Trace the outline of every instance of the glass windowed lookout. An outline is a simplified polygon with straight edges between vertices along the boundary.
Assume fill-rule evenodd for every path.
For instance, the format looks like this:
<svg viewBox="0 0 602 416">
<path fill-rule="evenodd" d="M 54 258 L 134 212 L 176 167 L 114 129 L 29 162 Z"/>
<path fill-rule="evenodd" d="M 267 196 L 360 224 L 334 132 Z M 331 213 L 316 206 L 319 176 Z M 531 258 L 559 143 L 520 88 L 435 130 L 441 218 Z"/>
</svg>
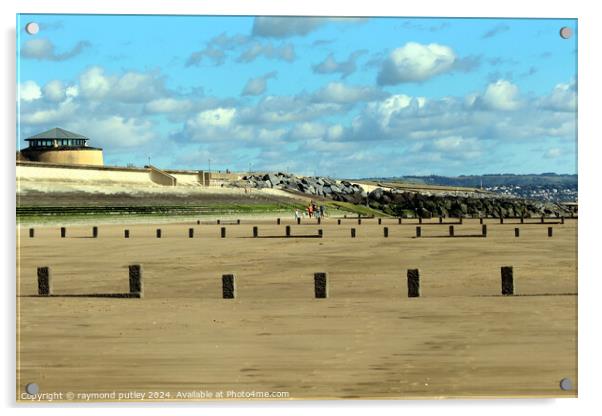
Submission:
<svg viewBox="0 0 602 416">
<path fill-rule="evenodd" d="M 91 147 L 88 143 L 90 139 L 80 134 L 74 133 L 58 127 L 38 134 L 25 139 L 29 146 L 20 152 L 22 159 L 30 161 L 59 164 L 103 165 L 103 157 L 101 148 Z"/>
</svg>

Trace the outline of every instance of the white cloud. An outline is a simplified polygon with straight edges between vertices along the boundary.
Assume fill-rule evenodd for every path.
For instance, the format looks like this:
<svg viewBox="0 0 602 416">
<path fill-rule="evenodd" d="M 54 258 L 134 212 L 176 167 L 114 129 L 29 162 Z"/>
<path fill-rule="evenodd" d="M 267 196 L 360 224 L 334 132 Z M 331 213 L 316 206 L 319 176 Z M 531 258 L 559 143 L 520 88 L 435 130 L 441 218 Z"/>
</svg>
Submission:
<svg viewBox="0 0 602 416">
<path fill-rule="evenodd" d="M 79 84 L 81 95 L 91 100 L 101 100 L 109 98 L 125 102 L 145 102 L 165 95 L 166 93 L 163 80 L 154 74 L 148 73 L 129 71 L 120 76 L 110 75 L 105 75 L 105 70 L 101 67 L 95 66 L 88 69 L 80 75 Z"/>
<path fill-rule="evenodd" d="M 450 47 L 434 43 L 426 45 L 413 42 L 409 42 L 402 47 L 393 50 L 389 56 L 384 62 L 378 75 L 377 81 L 381 85 L 393 85 L 406 82 L 421 82 L 443 73 L 453 70 L 456 59 L 456 55 Z"/>
<path fill-rule="evenodd" d="M 22 122 L 29 124 L 54 124 L 70 120 L 75 115 L 78 108 L 77 104 L 75 104 L 71 98 L 59 103 L 57 107 L 46 109 L 42 109 L 24 113 L 21 117 Z"/>
<path fill-rule="evenodd" d="M 262 98 L 256 106 L 251 107 L 240 108 L 240 121 L 247 124 L 278 123 L 286 123 L 313 120 L 326 115 L 332 115 L 340 112 L 344 109 L 342 105 L 335 103 L 328 103 L 310 102 L 308 96 L 271 96 L 269 95 Z"/>
<path fill-rule="evenodd" d="M 355 72 L 357 59 L 367 52 L 364 50 L 352 52 L 346 61 L 337 62 L 334 57 L 334 54 L 330 54 L 320 63 L 312 66 L 313 72 L 316 73 L 323 74 L 340 73 L 342 78 L 345 78 Z"/>
<path fill-rule="evenodd" d="M 131 148 L 138 148 L 142 145 L 147 144 L 158 138 L 155 132 L 154 124 L 148 120 L 137 118 L 128 118 L 115 115 L 104 117 L 94 117 L 84 120 L 74 120 L 65 124 L 67 129 L 80 132 L 92 138 L 94 145 L 110 149 Z"/>
<path fill-rule="evenodd" d="M 329 127 L 328 126 L 327 134 L 327 138 L 334 141 L 338 140 L 342 138 L 344 133 L 344 128 L 341 124 L 336 124 Z"/>
<path fill-rule="evenodd" d="M 67 97 L 77 97 L 79 94 L 79 88 L 77 85 L 73 85 L 66 88 L 65 93 Z"/>
<path fill-rule="evenodd" d="M 203 141 L 221 141 L 244 140 L 251 140 L 254 136 L 254 129 L 249 126 L 242 126 L 236 123 L 237 110 L 234 108 L 215 108 L 217 109 L 207 110 L 198 113 L 193 117 L 186 121 L 183 132 L 179 136 L 194 140 Z"/>
<path fill-rule="evenodd" d="M 545 109 L 556 111 L 565 111 L 572 112 L 576 111 L 577 105 L 577 95 L 575 83 L 560 83 L 556 85 L 550 94 L 542 98 L 539 103 L 539 106 Z"/>
<path fill-rule="evenodd" d="M 259 77 L 249 79 L 244 88 L 241 95 L 253 95 L 255 96 L 263 94 L 267 88 L 267 81 L 271 78 L 276 77 L 276 71 L 271 72 Z"/>
<path fill-rule="evenodd" d="M 64 85 L 62 81 L 58 80 L 54 80 L 49 82 L 45 85 L 43 89 L 45 98 L 51 101 L 60 102 L 65 98 L 66 94 L 66 90 Z"/>
<path fill-rule="evenodd" d="M 53 61 L 63 61 L 74 57 L 82 53 L 83 51 L 91 46 L 89 42 L 85 41 L 80 41 L 69 51 L 62 53 L 56 53 L 54 44 L 49 40 L 45 38 L 36 38 L 25 41 L 21 48 L 21 56 L 26 59 L 46 60 Z"/>
<path fill-rule="evenodd" d="M 105 97 L 110 93 L 113 82 L 109 78 L 104 75 L 104 69 L 100 67 L 92 67 L 80 75 L 79 83 L 82 95 L 91 99 L 101 99 Z"/>
<path fill-rule="evenodd" d="M 505 80 L 499 80 L 496 82 L 488 85 L 484 94 L 482 97 L 483 103 L 489 108 L 494 110 L 509 111 L 516 110 L 520 108 L 522 104 L 518 87 L 510 82 Z"/>
<path fill-rule="evenodd" d="M 203 111 L 197 114 L 195 121 L 202 126 L 230 126 L 236 114 L 236 108 L 218 108 L 216 109 Z"/>
<path fill-rule="evenodd" d="M 38 84 L 34 81 L 29 80 L 19 85 L 19 97 L 21 101 L 29 102 L 37 100 L 42 97 L 42 92 Z"/>
<path fill-rule="evenodd" d="M 369 101 L 384 97 L 387 94 L 380 90 L 372 87 L 364 86 L 352 86 L 337 82 L 333 82 L 318 90 L 314 95 L 314 100 L 318 102 L 328 102 L 344 104 L 355 103 L 362 101 Z"/>
<path fill-rule="evenodd" d="M 337 18 L 315 17 L 298 17 L 294 16 L 288 17 L 267 17 L 261 16 L 255 18 L 252 31 L 253 35 L 257 36 L 281 38 L 295 36 L 304 36 L 320 27 L 321 26 L 331 22 L 344 23 L 360 23 L 366 20 L 365 18 Z"/>
<path fill-rule="evenodd" d="M 193 108 L 193 101 L 186 99 L 164 98 L 159 98 L 151 101 L 145 105 L 145 110 L 149 113 L 183 113 L 189 111 Z"/>
<path fill-rule="evenodd" d="M 383 100 L 369 103 L 366 111 L 378 119 L 380 125 L 384 127 L 388 125 L 392 116 L 400 111 L 409 108 L 414 101 L 418 107 L 422 107 L 424 105 L 425 101 L 424 97 L 417 97 L 416 99 L 407 95 L 401 94 L 393 95 Z"/>
<path fill-rule="evenodd" d="M 305 140 L 309 139 L 322 138 L 324 135 L 326 130 L 324 125 L 317 123 L 306 122 L 295 125 L 291 131 L 289 137 L 294 140 Z"/>
<path fill-rule="evenodd" d="M 547 150 L 544 155 L 544 158 L 549 159 L 555 159 L 561 156 L 562 154 L 562 150 L 558 148 L 551 148 Z"/>
<path fill-rule="evenodd" d="M 240 55 L 237 59 L 238 62 L 248 63 L 253 61 L 259 57 L 262 56 L 268 59 L 277 59 L 291 62 L 295 60 L 295 50 L 293 44 L 287 44 L 279 46 L 274 46 L 269 43 L 262 43 L 256 42 L 252 44 L 244 51 Z"/>
</svg>

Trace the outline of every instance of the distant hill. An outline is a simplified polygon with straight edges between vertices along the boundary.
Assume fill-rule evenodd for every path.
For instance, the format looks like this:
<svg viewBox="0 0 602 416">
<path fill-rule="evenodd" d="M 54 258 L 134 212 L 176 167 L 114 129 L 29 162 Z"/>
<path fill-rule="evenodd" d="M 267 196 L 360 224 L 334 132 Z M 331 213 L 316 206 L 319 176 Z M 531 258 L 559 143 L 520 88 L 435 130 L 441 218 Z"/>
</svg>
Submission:
<svg viewBox="0 0 602 416">
<path fill-rule="evenodd" d="M 455 177 L 450 177 L 434 175 L 424 176 L 408 176 L 381 178 L 361 178 L 363 179 L 387 181 L 396 181 L 423 184 L 431 185 L 454 186 L 486 188 L 505 186 L 549 186 L 576 187 L 578 182 L 578 175 L 560 174 L 553 173 L 531 174 L 523 175 L 502 173 L 504 174 L 468 175 L 463 175 Z"/>
</svg>

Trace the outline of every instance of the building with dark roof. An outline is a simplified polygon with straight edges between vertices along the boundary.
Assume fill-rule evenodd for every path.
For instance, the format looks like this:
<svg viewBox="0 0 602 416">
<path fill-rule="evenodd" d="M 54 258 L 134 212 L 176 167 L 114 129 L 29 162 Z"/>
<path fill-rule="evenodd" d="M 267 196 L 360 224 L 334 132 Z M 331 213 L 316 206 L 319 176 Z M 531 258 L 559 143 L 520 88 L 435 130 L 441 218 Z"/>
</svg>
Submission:
<svg viewBox="0 0 602 416">
<path fill-rule="evenodd" d="M 20 151 L 18 156 L 21 160 L 25 160 L 48 163 L 61 164 L 92 165 L 103 165 L 103 156 L 101 148 L 90 147 L 88 144 L 89 138 L 60 128 L 53 128 L 53 129 L 37 134 L 26 139 L 28 143 L 28 147 Z"/>
</svg>

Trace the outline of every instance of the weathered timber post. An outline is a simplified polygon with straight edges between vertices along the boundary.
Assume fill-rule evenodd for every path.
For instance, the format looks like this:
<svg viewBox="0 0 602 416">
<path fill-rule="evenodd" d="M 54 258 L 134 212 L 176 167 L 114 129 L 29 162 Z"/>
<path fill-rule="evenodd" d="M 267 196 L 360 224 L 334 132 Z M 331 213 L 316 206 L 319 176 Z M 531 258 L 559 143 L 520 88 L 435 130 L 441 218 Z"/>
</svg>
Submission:
<svg viewBox="0 0 602 416">
<path fill-rule="evenodd" d="M 419 269 L 407 269 L 407 279 L 408 297 L 420 297 L 420 286 Z"/>
<path fill-rule="evenodd" d="M 52 283 L 51 272 L 49 267 L 37 267 L 38 289 L 38 294 L 41 296 L 48 296 L 52 294 Z"/>
<path fill-rule="evenodd" d="M 137 264 L 133 265 L 129 265 L 129 281 L 130 295 L 141 298 L 143 297 L 143 283 L 142 266 Z"/>
<path fill-rule="evenodd" d="M 234 299 L 236 296 L 236 289 L 235 276 L 232 274 L 223 274 L 222 277 L 222 295 L 224 299 Z"/>
<path fill-rule="evenodd" d="M 315 298 L 328 298 L 328 286 L 327 273 L 323 272 L 314 273 L 314 286 Z"/>
<path fill-rule="evenodd" d="M 513 270 L 513 266 L 501 266 L 501 287 L 502 295 L 514 295 Z"/>
</svg>

